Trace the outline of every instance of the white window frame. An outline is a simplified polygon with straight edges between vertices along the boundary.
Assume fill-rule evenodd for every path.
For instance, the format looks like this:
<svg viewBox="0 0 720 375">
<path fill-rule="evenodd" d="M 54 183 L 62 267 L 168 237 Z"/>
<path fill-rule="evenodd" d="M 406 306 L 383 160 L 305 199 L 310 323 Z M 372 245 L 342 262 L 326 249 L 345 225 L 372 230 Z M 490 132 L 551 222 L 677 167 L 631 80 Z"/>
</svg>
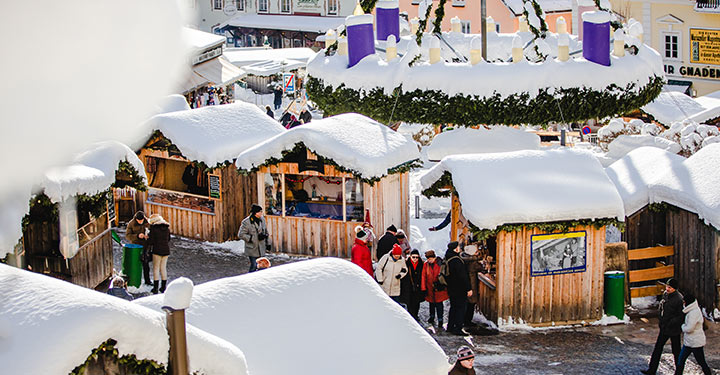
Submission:
<svg viewBox="0 0 720 375">
<path fill-rule="evenodd" d="M 664 60 L 682 61 L 682 33 L 679 31 L 661 31 L 661 42 L 663 53 L 662 55 Z M 668 56 L 668 54 L 672 52 L 672 47 L 669 51 L 667 48 L 666 38 L 671 37 L 677 37 L 677 42 L 675 51 L 677 55 L 676 57 Z"/>
<path fill-rule="evenodd" d="M 465 34 L 471 34 L 471 21 L 469 20 L 461 20 L 461 32 Z"/>
<path fill-rule="evenodd" d="M 224 0 L 212 0 L 212 6 L 213 11 L 223 11 L 224 7 Z"/>
<path fill-rule="evenodd" d="M 245 0 L 235 0 L 236 6 L 237 11 L 242 12 L 240 11 L 245 11 Z"/>
<path fill-rule="evenodd" d="M 292 13 L 292 0 L 280 0 L 280 12 L 283 13 L 288 14 Z M 287 10 L 284 10 L 284 5 L 287 5 Z"/>
<path fill-rule="evenodd" d="M 268 13 L 269 9 L 269 0 L 259 0 L 257 1 L 258 9 L 258 13 Z M 263 10 L 261 6 L 264 2 L 265 6 L 265 9 Z"/>
<path fill-rule="evenodd" d="M 330 15 L 338 15 L 339 5 L 339 0 L 327 0 L 327 14 Z M 331 6 L 334 4 L 334 7 Z"/>
<path fill-rule="evenodd" d="M 466 3 L 466 1 L 464 0 L 452 0 L 452 4 L 450 4 L 454 7 L 465 7 Z"/>
</svg>

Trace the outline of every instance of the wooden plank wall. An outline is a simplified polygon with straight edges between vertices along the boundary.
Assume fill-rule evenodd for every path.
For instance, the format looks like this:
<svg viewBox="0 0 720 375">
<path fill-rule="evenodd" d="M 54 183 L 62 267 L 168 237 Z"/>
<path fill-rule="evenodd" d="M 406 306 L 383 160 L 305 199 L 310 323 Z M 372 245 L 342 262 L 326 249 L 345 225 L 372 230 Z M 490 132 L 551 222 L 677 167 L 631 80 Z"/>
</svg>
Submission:
<svg viewBox="0 0 720 375">
<path fill-rule="evenodd" d="M 170 232 L 175 235 L 201 240 L 217 242 L 222 242 L 220 219 L 222 211 L 221 202 L 216 201 L 215 205 L 216 215 L 191 211 L 185 209 L 169 207 L 148 203 L 145 198 L 145 213 L 148 217 L 153 214 L 158 213 L 170 224 Z"/>
<path fill-rule="evenodd" d="M 710 309 L 718 307 L 718 278 L 720 274 L 720 234 L 711 227 L 705 224 L 696 214 L 678 208 L 666 211 L 667 233 L 668 240 L 675 248 L 675 277 L 678 279 L 681 291 L 691 291 L 696 297 L 700 305 Z"/>
<path fill-rule="evenodd" d="M 537 229 L 525 229 L 515 232 L 502 232 L 498 234 L 497 243 L 498 258 L 497 271 L 497 289 L 498 317 L 507 321 L 511 316 L 515 322 L 520 319 L 529 324 L 538 325 L 579 322 L 583 320 L 589 321 L 601 318 L 603 313 L 603 304 L 605 228 L 597 229 L 590 227 L 575 227 L 569 231 L 587 231 L 587 248 L 586 271 L 581 273 L 531 277 L 531 235 L 545 233 Z"/>
<path fill-rule="evenodd" d="M 285 217 L 266 215 L 266 221 L 272 242 L 272 250 L 292 254 L 314 256 L 331 256 L 345 258 L 349 258 L 352 245 L 354 241 L 354 227 L 360 224 L 355 222 L 344 222 L 337 220 L 304 218 L 300 217 Z"/>
<path fill-rule="evenodd" d="M 365 208 L 370 209 L 371 219 L 376 236 L 382 236 L 386 228 L 393 224 L 399 229 L 403 229 L 409 237 L 410 233 L 409 226 L 410 211 L 409 192 L 409 174 L 407 173 L 389 175 L 377 182 L 372 186 L 368 184 L 364 184 L 365 200 Z"/>
<path fill-rule="evenodd" d="M 478 299 L 477 308 L 482 312 L 485 317 L 491 321 L 497 322 L 498 315 L 497 298 L 497 290 L 493 290 L 485 284 L 479 280 L 478 295 Z"/>
<path fill-rule="evenodd" d="M 111 234 L 108 230 L 84 246 L 74 257 L 69 260 L 71 279 L 72 283 L 89 288 L 94 288 L 112 276 L 113 266 L 113 250 Z M 63 258 L 58 260 L 64 262 Z"/>
<path fill-rule="evenodd" d="M 243 219 L 249 214 L 250 208 L 253 203 L 258 203 L 258 193 L 257 174 L 244 175 L 240 174 L 234 166 L 227 166 L 219 170 L 215 170 L 221 174 L 222 202 L 216 202 L 216 208 L 221 205 L 222 213 L 220 220 L 221 230 L 221 241 L 225 241 L 233 239 L 237 239 L 237 233 Z"/>
</svg>

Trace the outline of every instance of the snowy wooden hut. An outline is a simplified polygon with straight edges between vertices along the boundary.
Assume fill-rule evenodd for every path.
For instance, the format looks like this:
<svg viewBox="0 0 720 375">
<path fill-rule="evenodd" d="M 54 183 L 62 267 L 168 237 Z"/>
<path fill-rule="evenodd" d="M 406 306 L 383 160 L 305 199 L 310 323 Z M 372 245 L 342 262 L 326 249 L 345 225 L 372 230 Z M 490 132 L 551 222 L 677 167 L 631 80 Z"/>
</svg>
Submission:
<svg viewBox="0 0 720 375">
<path fill-rule="evenodd" d="M 445 158 L 420 178 L 425 196 L 452 196 L 451 237 L 466 245 L 478 244 L 486 261 L 485 272 L 479 274 L 478 308 L 489 318 L 497 322 L 522 321 L 532 325 L 544 325 L 595 320 L 602 317 L 605 232 L 605 224 L 625 218 L 621 198 L 597 160 L 589 154 L 570 150 L 529 150 L 505 153 L 454 155 Z M 490 242 L 497 244 L 486 249 L 482 245 Z"/>
<path fill-rule="evenodd" d="M 235 103 L 155 115 L 145 125 L 149 135 L 139 153 L 148 174 L 149 188 L 144 197 L 144 207 L 147 215 L 158 213 L 167 220 L 173 233 L 185 237 L 218 242 L 234 238 L 243 219 L 256 199 L 258 186 L 254 175 L 241 175 L 231 164 L 237 154 L 285 130 L 281 125 L 254 105 L 246 103 Z"/>
<path fill-rule="evenodd" d="M 48 274 L 85 287 L 94 288 L 111 276 L 113 269 L 113 248 L 111 234 L 111 222 L 114 218 L 113 204 L 108 190 L 116 181 L 116 173 L 123 162 L 132 167 L 120 168 L 134 171 L 137 188 L 145 184 L 145 175 L 142 163 L 128 146 L 117 142 L 101 142 L 75 157 L 72 164 L 48 170 L 40 184 L 41 191 L 33 197 L 29 210 L 29 214 L 24 221 L 23 238 L 26 266 L 33 271 Z"/>
<path fill-rule="evenodd" d="M 628 245 L 631 254 L 636 248 L 647 252 L 653 249 L 655 255 L 664 258 L 665 263 L 656 267 L 666 272 L 663 276 L 673 275 L 680 281 L 680 290 L 692 292 L 697 298 L 700 305 L 710 310 L 717 307 L 720 300 L 720 214 L 720 194 L 717 188 L 720 184 L 720 174 L 717 167 L 720 163 L 720 144 L 709 144 L 687 159 L 661 151 L 644 148 L 633 151 L 610 166 L 607 171 L 624 200 L 628 218 L 626 231 L 623 236 Z M 631 290 L 631 296 L 636 297 L 659 294 L 663 288 L 659 283 Z"/>
<path fill-rule="evenodd" d="M 323 256 L 348 257 L 354 240 L 354 227 L 361 224 L 368 218 L 379 235 L 390 225 L 407 229 L 409 224 L 409 183 L 408 172 L 420 156 L 416 145 L 410 140 L 374 120 L 358 114 L 344 114 L 312 122 L 278 135 L 242 153 L 237 157 L 236 166 L 243 171 L 256 171 L 257 201 L 265 207 L 268 229 L 271 235 L 273 248 L 283 252 Z"/>
<path fill-rule="evenodd" d="M 492 153 L 525 150 L 535 150 L 540 149 L 540 137 L 536 134 L 521 128 L 515 128 L 507 126 L 494 126 L 489 128 L 481 127 L 477 129 L 471 128 L 460 128 L 442 132 L 434 137 L 431 144 L 426 148 L 429 161 L 439 161 L 443 158 L 450 155 L 478 153 Z"/>
</svg>

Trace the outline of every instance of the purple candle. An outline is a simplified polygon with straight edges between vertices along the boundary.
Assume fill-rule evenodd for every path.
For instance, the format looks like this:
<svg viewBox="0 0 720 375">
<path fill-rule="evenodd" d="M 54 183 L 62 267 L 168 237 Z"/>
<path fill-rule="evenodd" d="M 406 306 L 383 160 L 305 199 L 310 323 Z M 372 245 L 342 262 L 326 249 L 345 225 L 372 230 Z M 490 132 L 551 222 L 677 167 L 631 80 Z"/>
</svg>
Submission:
<svg viewBox="0 0 720 375">
<path fill-rule="evenodd" d="M 376 24 L 377 40 L 381 41 L 385 41 L 389 35 L 394 35 L 397 41 L 399 41 L 399 4 L 397 0 L 381 0 L 376 3 Z"/>
<path fill-rule="evenodd" d="M 362 14 L 364 15 L 347 16 L 345 22 L 347 31 L 348 49 L 348 53 L 349 61 L 348 68 L 352 67 L 365 57 L 375 53 L 374 45 L 373 24 L 373 16 L 370 14 Z"/>
<path fill-rule="evenodd" d="M 587 12 L 582 15 L 583 21 L 583 58 L 601 65 L 610 66 L 610 20 L 611 16 L 608 12 L 600 11 Z"/>
</svg>

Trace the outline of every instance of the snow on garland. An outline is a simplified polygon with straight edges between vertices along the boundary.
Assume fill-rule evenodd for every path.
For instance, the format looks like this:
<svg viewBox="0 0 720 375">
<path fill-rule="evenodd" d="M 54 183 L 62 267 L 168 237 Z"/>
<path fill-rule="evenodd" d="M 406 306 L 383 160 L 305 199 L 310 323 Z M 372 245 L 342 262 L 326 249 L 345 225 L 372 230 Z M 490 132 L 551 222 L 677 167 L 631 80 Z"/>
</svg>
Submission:
<svg viewBox="0 0 720 375">
<path fill-rule="evenodd" d="M 709 144 L 720 143 L 720 132 L 717 127 L 708 125 L 700 124 L 690 121 L 676 122 L 671 125 L 669 129 L 665 129 L 653 123 L 646 123 L 639 119 L 634 119 L 626 122 L 617 117 L 598 130 L 598 143 L 603 150 L 608 151 L 618 157 L 627 153 L 629 147 L 647 145 L 648 140 L 637 138 L 621 137 L 621 135 L 655 137 L 654 141 L 655 145 L 686 157 L 690 156 Z"/>
</svg>

